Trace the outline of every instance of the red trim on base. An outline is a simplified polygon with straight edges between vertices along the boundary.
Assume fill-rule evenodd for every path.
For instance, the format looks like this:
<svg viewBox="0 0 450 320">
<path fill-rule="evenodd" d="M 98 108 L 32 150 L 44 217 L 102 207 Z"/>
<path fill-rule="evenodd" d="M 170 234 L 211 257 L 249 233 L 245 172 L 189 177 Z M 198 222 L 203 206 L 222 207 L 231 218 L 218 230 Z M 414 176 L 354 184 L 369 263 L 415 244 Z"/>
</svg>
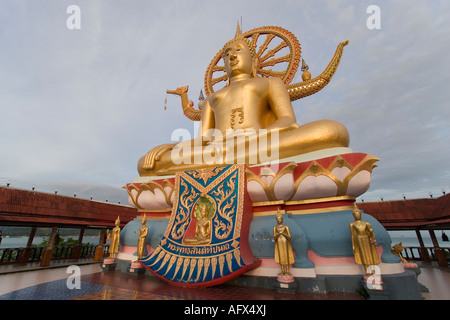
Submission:
<svg viewBox="0 0 450 320">
<path fill-rule="evenodd" d="M 155 212 L 147 211 L 143 212 L 141 211 L 139 215 L 145 216 L 148 218 L 170 218 L 171 214 L 171 209 L 170 211 L 164 212 Z"/>
</svg>

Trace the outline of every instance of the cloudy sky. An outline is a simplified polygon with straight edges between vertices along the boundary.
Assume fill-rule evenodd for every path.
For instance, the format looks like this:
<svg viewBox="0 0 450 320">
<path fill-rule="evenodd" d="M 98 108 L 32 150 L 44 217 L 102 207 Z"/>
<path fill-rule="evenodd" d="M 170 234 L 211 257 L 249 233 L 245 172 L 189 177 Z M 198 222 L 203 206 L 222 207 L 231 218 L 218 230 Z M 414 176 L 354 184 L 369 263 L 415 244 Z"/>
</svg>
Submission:
<svg viewBox="0 0 450 320">
<path fill-rule="evenodd" d="M 409 198 L 437 196 L 450 191 L 449 147 L 450 93 L 448 86 L 450 75 L 450 2 L 446 0 L 420 1 L 368 1 L 232 0 L 226 1 L 210 0 L 120 1 L 2 0 L 0 7 L 0 184 L 21 188 L 52 192 L 56 189 L 62 194 L 125 203 L 128 195 L 121 187 L 138 176 L 136 165 L 138 159 L 154 146 L 170 142 L 171 133 L 179 127 L 193 131 L 193 123 L 182 115 L 178 97 L 170 95 L 164 112 L 165 90 L 190 85 L 190 98 L 195 101 L 203 85 L 204 73 L 210 61 L 223 44 L 234 36 L 236 21 L 242 19 L 244 31 L 262 26 L 273 25 L 283 27 L 296 35 L 302 45 L 302 54 L 314 77 L 325 68 L 339 43 L 349 39 L 340 66 L 331 83 L 321 92 L 293 103 L 299 124 L 325 118 L 338 120 L 348 127 L 351 138 L 350 146 L 354 151 L 372 154 L 381 158 L 373 172 L 371 189 L 363 196 L 365 201 L 400 199 L 403 193 Z M 367 7 L 373 3 L 380 7 L 381 29 L 369 29 Z M 80 29 L 69 29 L 66 23 L 71 14 L 66 11 L 71 4 L 80 7 Z"/>
</svg>

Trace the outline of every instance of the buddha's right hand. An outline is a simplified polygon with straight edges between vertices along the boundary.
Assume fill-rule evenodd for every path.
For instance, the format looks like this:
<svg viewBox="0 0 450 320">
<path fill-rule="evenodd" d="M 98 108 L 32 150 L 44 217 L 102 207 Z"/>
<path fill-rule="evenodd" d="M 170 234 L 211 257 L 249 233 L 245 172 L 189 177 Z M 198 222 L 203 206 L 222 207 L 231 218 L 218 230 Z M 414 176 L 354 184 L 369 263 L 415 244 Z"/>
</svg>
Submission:
<svg viewBox="0 0 450 320">
<path fill-rule="evenodd" d="M 164 144 L 159 146 L 158 146 L 149 151 L 145 156 L 143 167 L 145 169 L 153 169 L 155 165 L 156 162 L 159 161 L 162 155 L 173 148 L 175 144 Z"/>
</svg>

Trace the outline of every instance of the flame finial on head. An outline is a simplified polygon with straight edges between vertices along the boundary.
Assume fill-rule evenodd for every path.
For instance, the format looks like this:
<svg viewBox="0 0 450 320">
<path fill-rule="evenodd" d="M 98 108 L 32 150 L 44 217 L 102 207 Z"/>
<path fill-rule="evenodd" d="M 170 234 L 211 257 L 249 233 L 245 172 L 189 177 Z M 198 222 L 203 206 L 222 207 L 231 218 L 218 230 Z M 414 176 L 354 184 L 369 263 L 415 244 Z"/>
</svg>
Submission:
<svg viewBox="0 0 450 320">
<path fill-rule="evenodd" d="M 249 47 L 252 58 L 254 58 L 258 55 L 256 55 L 256 50 L 255 45 L 252 41 L 252 40 L 245 38 L 238 21 L 237 24 L 236 33 L 234 38 L 226 43 L 223 48 L 223 50 L 229 45 L 237 41 L 244 41 L 247 45 Z"/>
<path fill-rule="evenodd" d="M 244 37 L 242 33 L 242 31 L 239 24 L 239 20 L 237 23 L 237 27 L 235 37 L 235 39 L 242 39 L 240 40 L 244 39 Z"/>
</svg>

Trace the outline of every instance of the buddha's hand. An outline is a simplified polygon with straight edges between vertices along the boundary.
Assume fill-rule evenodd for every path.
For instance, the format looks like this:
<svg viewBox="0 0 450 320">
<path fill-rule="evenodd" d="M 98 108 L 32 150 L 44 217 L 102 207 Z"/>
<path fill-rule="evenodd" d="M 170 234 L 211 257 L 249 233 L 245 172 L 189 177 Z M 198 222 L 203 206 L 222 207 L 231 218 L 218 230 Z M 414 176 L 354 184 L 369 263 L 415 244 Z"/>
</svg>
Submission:
<svg viewBox="0 0 450 320">
<path fill-rule="evenodd" d="M 162 155 L 173 148 L 175 144 L 164 144 L 154 148 L 147 153 L 144 160 L 143 168 L 146 169 L 153 169 L 155 165 L 156 162 L 159 161 Z"/>
<path fill-rule="evenodd" d="M 296 129 L 300 126 L 290 118 L 286 117 L 284 117 L 275 121 L 275 122 L 266 128 L 270 131 L 277 131 L 280 133 L 291 130 Z"/>
</svg>

